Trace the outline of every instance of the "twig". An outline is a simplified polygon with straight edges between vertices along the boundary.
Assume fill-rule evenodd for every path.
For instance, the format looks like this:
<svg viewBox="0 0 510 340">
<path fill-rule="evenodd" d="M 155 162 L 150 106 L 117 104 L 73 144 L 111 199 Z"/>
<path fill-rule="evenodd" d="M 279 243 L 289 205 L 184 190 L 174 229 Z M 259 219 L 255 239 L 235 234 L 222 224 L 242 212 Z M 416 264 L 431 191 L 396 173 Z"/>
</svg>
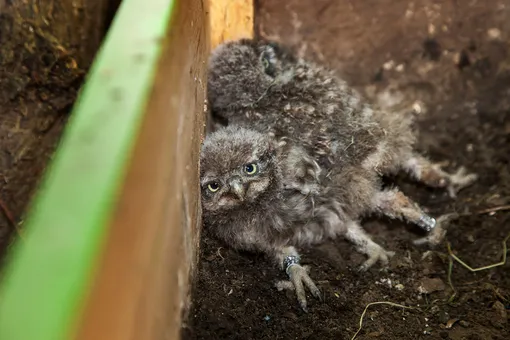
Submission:
<svg viewBox="0 0 510 340">
<path fill-rule="evenodd" d="M 11 212 L 2 199 L 0 199 L 0 206 L 4 214 L 10 223 L 12 227 L 16 227 L 16 225 L 15 221 Z"/>
<path fill-rule="evenodd" d="M 219 257 L 223 260 L 225 260 L 223 256 L 221 255 L 221 251 L 219 251 L 223 248 L 221 247 L 220 246 L 217 250 L 217 252 L 216 252 Z"/>
<path fill-rule="evenodd" d="M 1 209 L 8 221 L 11 225 L 16 231 L 19 236 L 23 239 L 23 236 L 18 223 L 16 223 L 12 213 L 5 203 L 1 198 L 0 200 L 0 207 Z"/>
<path fill-rule="evenodd" d="M 451 244 L 447 243 L 448 252 L 451 258 L 455 260 L 467 269 L 471 271 L 472 272 L 476 272 L 494 268 L 500 266 L 504 265 L 506 264 L 507 252 L 507 242 L 510 238 L 510 232 L 505 238 L 502 243 L 503 245 L 503 254 L 502 259 L 500 262 L 485 266 L 477 268 L 473 268 L 464 262 L 453 253 L 451 249 Z"/>
<path fill-rule="evenodd" d="M 359 327 L 358 329 L 351 339 L 352 340 L 354 340 L 357 336 L 361 330 L 363 326 L 363 320 L 366 313 L 369 307 L 373 305 L 377 305 L 384 304 L 396 307 L 398 307 L 406 309 L 419 309 L 415 307 L 401 305 L 396 303 L 384 301 L 376 301 L 378 302 L 374 302 L 367 304 L 362 314 L 361 315 L 359 323 Z"/>
<path fill-rule="evenodd" d="M 497 206 L 480 210 L 479 211 L 463 213 L 457 215 L 459 216 L 464 216 L 479 215 L 496 212 L 499 211 L 505 211 L 510 210 L 510 205 L 500 205 L 502 206 Z"/>
<path fill-rule="evenodd" d="M 453 293 L 448 300 L 448 303 L 450 303 L 453 301 L 457 294 L 457 292 L 452 282 L 451 277 L 453 266 L 453 260 L 451 256 L 448 257 L 449 262 L 448 267 L 448 272 L 447 277 L 448 283 L 453 292 Z"/>
<path fill-rule="evenodd" d="M 448 298 L 448 303 L 450 303 L 454 300 L 457 295 L 457 291 L 454 286 L 452 281 L 452 277 L 453 261 L 454 260 L 461 264 L 465 268 L 472 272 L 476 272 L 494 268 L 500 266 L 505 265 L 507 257 L 507 243 L 510 238 L 510 232 L 502 242 L 503 247 L 503 252 L 502 259 L 500 262 L 485 266 L 477 268 L 473 268 L 467 264 L 454 254 L 451 248 L 451 245 L 448 241 L 447 245 L 448 255 L 449 253 L 448 261 L 449 259 L 447 277 L 448 283 L 453 292 L 453 294 Z M 498 293 L 495 291 L 496 295 Z"/>
<path fill-rule="evenodd" d="M 345 151 L 351 146 L 354 144 L 354 135 L 353 137 L 352 135 L 350 144 L 345 147 L 344 150 Z"/>
<path fill-rule="evenodd" d="M 500 211 L 510 210 L 510 205 L 501 205 L 503 206 L 498 206 L 481 210 L 476 212 L 476 214 L 482 214 L 489 213 L 493 212 Z"/>
</svg>

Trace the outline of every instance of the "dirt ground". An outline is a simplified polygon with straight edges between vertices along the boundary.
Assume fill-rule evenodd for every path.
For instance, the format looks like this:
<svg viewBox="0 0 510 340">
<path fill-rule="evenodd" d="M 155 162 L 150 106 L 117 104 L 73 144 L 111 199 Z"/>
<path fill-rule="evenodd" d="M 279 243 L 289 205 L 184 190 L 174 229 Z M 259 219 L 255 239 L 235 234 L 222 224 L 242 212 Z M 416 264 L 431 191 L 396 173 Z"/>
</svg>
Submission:
<svg viewBox="0 0 510 340">
<path fill-rule="evenodd" d="M 0 67 L 0 105 L 1 109 L 0 130 L 0 200 L 1 207 L 0 222 L 0 258 L 13 239 L 21 233 L 23 214 L 28 205 L 47 164 L 57 144 L 85 72 L 77 67 L 73 57 L 62 55 L 42 37 L 29 48 L 20 47 L 13 50 L 6 48 Z M 33 55 L 28 51 L 33 48 L 38 49 L 40 53 Z"/>
<path fill-rule="evenodd" d="M 24 216 L 43 173 L 56 147 L 83 80 L 101 40 L 114 16 L 120 0 L 97 0 L 72 4 L 64 0 L 57 0 L 47 3 L 33 0 L 22 2 L 0 1 L 0 45 L 2 49 L 0 55 L 0 254 L 0 262 L 4 259 L 5 252 L 15 239 L 23 234 L 22 224 Z"/>
<path fill-rule="evenodd" d="M 435 216 L 456 211 L 462 215 L 451 224 L 447 237 L 455 254 L 474 268 L 500 262 L 503 253 L 502 242 L 510 232 L 510 58 L 510 1 L 483 0 L 456 1 L 402 0 L 357 1 L 307 0 L 261 0 L 256 2 L 256 28 L 260 35 L 280 41 L 294 48 L 297 53 L 332 67 L 376 104 L 400 112 L 413 107 L 419 111 L 420 139 L 419 148 L 436 161 L 447 161 L 446 168 L 451 170 L 462 165 L 479 174 L 481 179 L 473 186 L 466 189 L 454 200 L 441 190 L 432 190 L 416 184 L 404 177 L 394 179 L 402 189 Z M 445 339 L 462 340 L 508 339 L 510 335 L 510 263 L 474 273 L 454 262 L 449 275 L 449 259 L 446 242 L 433 250 L 412 246 L 411 241 L 421 235 L 416 227 L 389 220 L 369 219 L 363 224 L 377 242 L 397 253 L 386 270 L 376 266 L 365 274 L 355 271 L 364 259 L 349 243 L 341 239 L 312 249 L 303 249 L 303 261 L 312 266 L 311 276 L 319 285 L 326 300 L 321 303 L 309 296 L 310 312 L 306 314 L 300 310 L 293 293 L 276 291 L 273 284 L 286 276 L 258 254 L 239 254 L 205 235 L 202 240 L 200 261 L 189 319 L 183 329 L 184 339 L 350 339 L 358 329 L 361 314 L 368 302 L 387 301 L 414 307 L 406 309 L 385 305 L 374 305 L 367 310 L 358 339 Z"/>
</svg>

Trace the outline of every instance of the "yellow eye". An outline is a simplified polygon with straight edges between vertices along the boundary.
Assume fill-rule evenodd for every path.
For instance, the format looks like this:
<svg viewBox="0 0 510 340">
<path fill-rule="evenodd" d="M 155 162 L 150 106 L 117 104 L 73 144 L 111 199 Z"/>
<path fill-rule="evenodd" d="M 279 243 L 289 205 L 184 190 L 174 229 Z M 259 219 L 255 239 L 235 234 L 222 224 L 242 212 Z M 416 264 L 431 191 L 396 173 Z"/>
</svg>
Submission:
<svg viewBox="0 0 510 340">
<path fill-rule="evenodd" d="M 263 65 L 265 70 L 267 70 L 269 68 L 270 64 L 269 60 L 267 59 L 269 58 L 264 57 L 262 60 Z"/>
<path fill-rule="evenodd" d="M 257 173 L 258 169 L 256 164 L 252 163 L 244 166 L 244 170 L 246 174 L 251 175 L 253 175 Z"/>
<path fill-rule="evenodd" d="M 218 183 L 214 182 L 212 182 L 207 185 L 208 190 L 213 193 L 218 191 L 220 187 Z"/>
</svg>

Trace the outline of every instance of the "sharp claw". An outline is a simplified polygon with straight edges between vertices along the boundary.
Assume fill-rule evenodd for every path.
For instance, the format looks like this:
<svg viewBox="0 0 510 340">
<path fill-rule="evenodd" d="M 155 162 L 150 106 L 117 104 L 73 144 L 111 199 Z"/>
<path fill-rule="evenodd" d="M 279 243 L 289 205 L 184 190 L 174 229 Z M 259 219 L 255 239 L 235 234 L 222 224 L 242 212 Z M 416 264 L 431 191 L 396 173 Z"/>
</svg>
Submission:
<svg viewBox="0 0 510 340">
<path fill-rule="evenodd" d="M 305 267 L 295 264 L 290 269 L 288 273 L 293 286 L 296 292 L 297 298 L 300 306 L 303 311 L 308 312 L 306 296 L 305 291 L 305 286 L 309 289 L 313 296 L 321 300 L 321 293 L 315 284 L 311 279 L 308 274 L 309 269 Z"/>
<path fill-rule="evenodd" d="M 448 193 L 451 198 L 455 198 L 458 192 L 474 183 L 478 179 L 478 175 L 473 173 L 469 174 L 466 168 L 461 166 L 455 173 L 449 176 L 449 184 L 447 188 Z"/>
<path fill-rule="evenodd" d="M 307 286 L 313 296 L 319 300 L 322 301 L 321 294 L 321 292 L 315 284 L 308 278 L 309 280 L 309 282 L 307 282 Z"/>
<path fill-rule="evenodd" d="M 300 302 L 301 309 L 306 313 L 308 313 L 308 309 L 307 306 L 306 301 L 304 302 Z"/>
<path fill-rule="evenodd" d="M 359 267 L 358 268 L 358 272 L 364 272 L 366 271 L 373 266 L 376 262 L 380 262 L 383 267 L 387 266 L 389 262 L 389 259 L 395 255 L 395 252 L 391 251 L 387 251 L 378 245 L 377 247 L 371 250 L 368 254 L 368 259 Z"/>
<path fill-rule="evenodd" d="M 320 296 L 321 294 L 319 289 L 318 288 L 308 275 L 310 269 L 305 267 L 306 273 L 302 278 L 305 284 L 312 294 L 312 295 L 320 300 Z"/>
<path fill-rule="evenodd" d="M 311 291 L 312 295 L 320 301 L 322 302 L 323 298 L 322 300 L 322 295 L 320 290 L 316 287 L 313 289 L 311 289 Z"/>
<path fill-rule="evenodd" d="M 447 189 L 448 194 L 450 198 L 455 199 L 457 196 L 457 189 L 453 186 L 448 186 Z"/>
</svg>

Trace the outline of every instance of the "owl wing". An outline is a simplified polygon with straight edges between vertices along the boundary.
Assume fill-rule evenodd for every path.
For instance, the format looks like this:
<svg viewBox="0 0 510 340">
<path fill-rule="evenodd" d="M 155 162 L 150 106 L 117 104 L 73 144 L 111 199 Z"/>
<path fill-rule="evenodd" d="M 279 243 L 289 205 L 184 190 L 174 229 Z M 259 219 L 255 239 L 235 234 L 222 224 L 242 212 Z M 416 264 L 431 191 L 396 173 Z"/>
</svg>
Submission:
<svg viewBox="0 0 510 340">
<path fill-rule="evenodd" d="M 319 191 L 321 168 L 317 162 L 306 150 L 306 149 L 293 143 L 286 138 L 281 138 L 278 143 L 279 147 L 279 154 L 281 158 L 281 166 L 283 182 L 283 187 L 288 190 L 296 190 L 300 192 L 304 195 L 316 195 Z"/>
</svg>

